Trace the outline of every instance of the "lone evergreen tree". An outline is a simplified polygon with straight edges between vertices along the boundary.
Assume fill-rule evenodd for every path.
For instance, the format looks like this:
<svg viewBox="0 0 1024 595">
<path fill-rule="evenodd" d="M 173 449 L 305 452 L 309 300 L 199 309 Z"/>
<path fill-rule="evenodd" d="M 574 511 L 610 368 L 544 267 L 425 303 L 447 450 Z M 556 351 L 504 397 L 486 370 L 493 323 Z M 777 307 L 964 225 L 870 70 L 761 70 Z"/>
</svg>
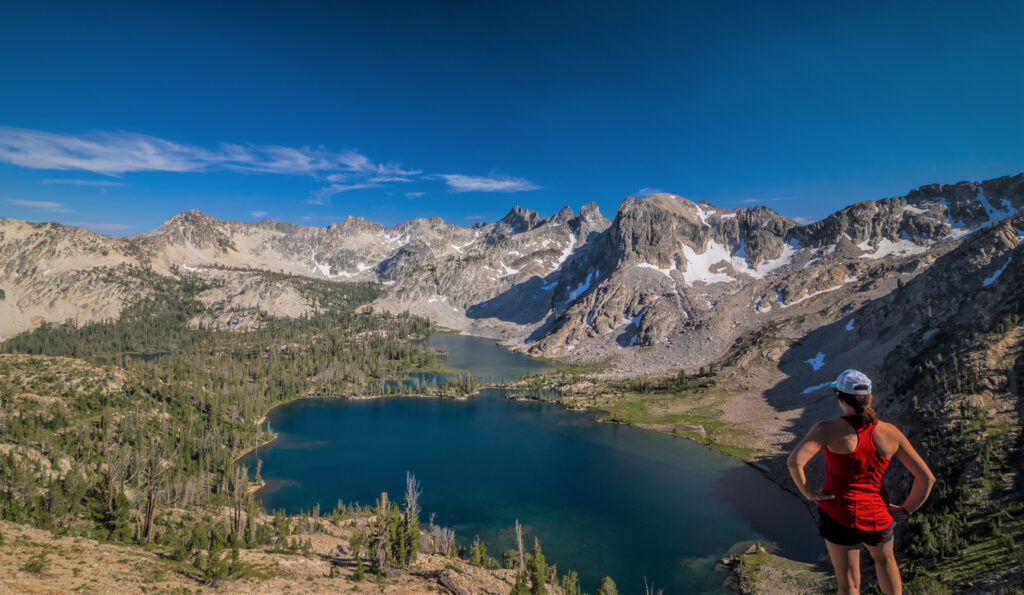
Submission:
<svg viewBox="0 0 1024 595">
<path fill-rule="evenodd" d="M 530 580 L 531 593 L 534 595 L 547 595 L 546 583 L 548 582 L 548 566 L 539 543 L 539 539 L 535 538 L 535 543 L 527 564 Z"/>
<path fill-rule="evenodd" d="M 132 529 L 129 519 L 129 514 L 131 506 L 123 491 L 118 486 L 112 486 L 114 492 L 110 494 L 106 493 L 109 488 L 106 482 L 101 481 L 95 488 L 87 500 L 90 516 L 106 533 L 106 538 L 115 541 L 123 541 L 131 537 Z"/>
</svg>

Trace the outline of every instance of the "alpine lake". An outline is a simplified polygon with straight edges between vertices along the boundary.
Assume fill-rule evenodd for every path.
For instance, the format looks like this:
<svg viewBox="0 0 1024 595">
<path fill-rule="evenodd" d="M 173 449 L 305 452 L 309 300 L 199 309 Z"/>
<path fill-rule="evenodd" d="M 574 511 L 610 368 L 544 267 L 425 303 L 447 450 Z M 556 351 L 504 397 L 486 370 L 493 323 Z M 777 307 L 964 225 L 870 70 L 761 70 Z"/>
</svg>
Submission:
<svg viewBox="0 0 1024 595">
<path fill-rule="evenodd" d="M 506 399 L 503 390 L 485 389 L 467 400 L 403 397 L 352 400 L 305 399 L 278 406 L 267 417 L 278 438 L 243 458 L 253 474 L 259 459 L 265 484 L 259 493 L 266 510 L 310 511 L 317 502 L 326 514 L 339 499 L 371 505 L 383 490 L 400 501 L 407 471 L 413 472 L 422 485 L 422 520 L 436 512 L 435 523 L 455 529 L 459 543 L 466 546 L 479 535 L 490 556 L 500 559 L 502 550 L 514 547 L 513 524 L 518 519 L 523 525 L 527 550 L 538 537 L 549 564 L 556 564 L 560 574 L 576 569 L 583 589 L 591 593 L 603 575 L 613 577 L 622 593 L 643 593 L 645 579 L 666 593 L 728 593 L 728 571 L 714 568 L 717 561 L 745 542 L 773 543 L 782 556 L 812 562 L 824 548 L 805 505 L 751 466 L 689 440 L 616 424 L 598 423 L 598 413 L 569 411 L 557 404 Z M 553 364 L 509 351 L 490 340 L 453 334 L 435 334 L 426 339 L 429 346 L 448 350 L 444 366 L 489 381 L 510 380 L 551 369 Z M 408 382 L 444 382 L 444 375 L 417 375 Z"/>
</svg>

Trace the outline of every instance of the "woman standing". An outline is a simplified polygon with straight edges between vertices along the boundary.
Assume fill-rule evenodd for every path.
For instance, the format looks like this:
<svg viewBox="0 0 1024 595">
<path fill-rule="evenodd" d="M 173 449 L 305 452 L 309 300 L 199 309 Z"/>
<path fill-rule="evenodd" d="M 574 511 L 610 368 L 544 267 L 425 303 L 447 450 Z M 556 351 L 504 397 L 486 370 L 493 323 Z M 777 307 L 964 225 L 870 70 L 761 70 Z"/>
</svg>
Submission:
<svg viewBox="0 0 1024 595">
<path fill-rule="evenodd" d="M 816 424 L 788 457 L 789 472 L 797 487 L 808 500 L 817 502 L 819 507 L 819 532 L 824 539 L 836 574 L 840 595 L 860 593 L 860 548 L 863 543 L 874 560 L 881 590 L 888 595 L 902 594 L 902 584 L 893 549 L 893 518 L 905 517 L 919 508 L 927 498 L 935 482 L 933 474 L 900 430 L 892 424 L 880 421 L 871 407 L 872 387 L 870 379 L 864 374 L 855 370 L 846 370 L 831 384 L 844 416 Z M 882 478 L 893 455 L 912 473 L 914 480 L 909 496 L 901 506 L 891 505 Z M 823 451 L 826 463 L 826 478 L 821 491 L 807 485 L 804 467 L 819 451 Z"/>
</svg>

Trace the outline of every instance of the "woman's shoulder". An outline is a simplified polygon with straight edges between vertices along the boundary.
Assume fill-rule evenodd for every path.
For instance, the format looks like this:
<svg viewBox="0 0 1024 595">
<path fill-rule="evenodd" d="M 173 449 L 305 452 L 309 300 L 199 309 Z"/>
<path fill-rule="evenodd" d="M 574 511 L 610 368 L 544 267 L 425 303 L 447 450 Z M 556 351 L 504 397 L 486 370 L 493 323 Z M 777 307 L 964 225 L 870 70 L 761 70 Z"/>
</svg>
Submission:
<svg viewBox="0 0 1024 595">
<path fill-rule="evenodd" d="M 878 420 L 875 431 L 875 435 L 894 445 L 900 444 L 905 438 L 901 430 L 894 424 L 884 421 Z"/>
<path fill-rule="evenodd" d="M 895 436 L 903 436 L 902 432 L 895 424 L 878 419 L 876 423 L 876 432 L 881 432 Z"/>
<path fill-rule="evenodd" d="M 851 429 L 851 424 L 841 417 L 837 418 L 823 420 L 817 423 L 814 429 L 823 434 L 828 435 L 844 434 Z"/>
</svg>

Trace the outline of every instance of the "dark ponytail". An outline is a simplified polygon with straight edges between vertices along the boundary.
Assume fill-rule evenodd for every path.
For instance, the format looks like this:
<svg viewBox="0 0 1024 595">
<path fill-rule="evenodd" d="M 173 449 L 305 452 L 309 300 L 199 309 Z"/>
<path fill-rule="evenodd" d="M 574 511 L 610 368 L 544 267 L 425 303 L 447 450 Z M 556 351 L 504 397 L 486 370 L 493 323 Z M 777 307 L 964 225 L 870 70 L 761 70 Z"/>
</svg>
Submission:
<svg viewBox="0 0 1024 595">
<path fill-rule="evenodd" d="M 876 412 L 872 409 L 868 403 L 870 395 L 855 395 L 839 391 L 836 391 L 837 397 L 852 408 L 855 413 L 851 416 L 856 426 L 861 427 L 875 422 L 878 418 Z"/>
</svg>

